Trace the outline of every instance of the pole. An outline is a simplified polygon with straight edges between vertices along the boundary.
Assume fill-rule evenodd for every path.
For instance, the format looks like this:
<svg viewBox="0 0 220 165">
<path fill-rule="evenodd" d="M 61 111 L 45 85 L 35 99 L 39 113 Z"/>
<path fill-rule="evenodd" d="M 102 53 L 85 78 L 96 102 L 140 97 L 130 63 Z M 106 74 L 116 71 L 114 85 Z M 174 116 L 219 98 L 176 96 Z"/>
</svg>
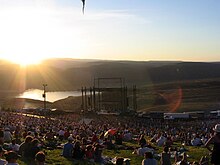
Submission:
<svg viewBox="0 0 220 165">
<path fill-rule="evenodd" d="M 46 88 L 47 84 L 43 84 L 43 86 L 44 92 L 42 96 L 43 96 L 44 100 L 44 112 L 46 112 Z"/>
</svg>

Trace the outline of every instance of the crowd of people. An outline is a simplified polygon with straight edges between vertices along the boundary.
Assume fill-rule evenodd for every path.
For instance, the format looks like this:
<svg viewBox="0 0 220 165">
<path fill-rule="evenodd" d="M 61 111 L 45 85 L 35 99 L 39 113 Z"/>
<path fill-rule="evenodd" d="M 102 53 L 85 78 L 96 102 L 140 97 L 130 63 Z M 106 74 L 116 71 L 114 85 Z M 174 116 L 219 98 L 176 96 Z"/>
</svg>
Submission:
<svg viewBox="0 0 220 165">
<path fill-rule="evenodd" d="M 102 153 L 104 149 L 114 150 L 115 149 L 121 149 L 129 150 L 138 156 L 143 158 L 142 165 L 155 165 L 159 164 L 163 165 L 178 164 L 184 165 L 195 164 L 205 165 L 210 162 L 216 165 L 220 165 L 220 127 L 218 119 L 205 121 L 197 120 L 182 121 L 184 120 L 173 121 L 145 119 L 140 118 L 105 116 L 93 118 L 89 123 L 79 121 L 80 117 L 73 114 L 54 116 L 50 118 L 46 117 L 30 116 L 18 113 L 6 112 L 0 112 L 0 165 L 11 164 L 17 165 L 18 159 L 24 160 L 28 160 L 34 164 L 45 164 L 46 158 L 44 150 L 60 149 L 62 156 L 72 161 L 86 161 L 92 163 L 104 164 L 112 162 L 119 165 L 129 164 L 129 158 L 118 158 L 113 161 L 109 158 L 104 157 Z M 210 161 L 205 154 L 200 161 L 196 160 L 192 162 L 188 161 L 185 146 L 205 146 L 212 154 Z M 122 144 L 126 142 L 138 143 L 134 146 L 127 146 Z M 163 147 L 163 153 L 157 153 L 158 147 Z M 177 148 L 172 144 L 179 143 L 183 147 Z M 210 144 L 215 144 L 213 149 Z M 134 147 L 138 145 L 140 147 Z"/>
</svg>

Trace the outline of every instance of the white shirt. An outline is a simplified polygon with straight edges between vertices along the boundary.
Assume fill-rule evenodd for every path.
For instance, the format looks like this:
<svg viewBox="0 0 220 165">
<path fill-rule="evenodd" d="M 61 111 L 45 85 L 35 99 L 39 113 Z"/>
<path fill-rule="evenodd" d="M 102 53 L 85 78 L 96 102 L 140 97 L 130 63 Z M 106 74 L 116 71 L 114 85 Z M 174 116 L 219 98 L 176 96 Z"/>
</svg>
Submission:
<svg viewBox="0 0 220 165">
<path fill-rule="evenodd" d="M 147 147 L 142 147 L 144 148 L 138 148 L 137 153 L 139 156 L 145 156 L 143 155 L 147 152 L 152 152 L 153 154 L 154 151 L 155 150 Z"/>
<path fill-rule="evenodd" d="M 4 139 L 6 142 L 10 142 L 12 139 L 12 135 L 10 131 L 4 131 Z"/>
<path fill-rule="evenodd" d="M 9 148 L 13 151 L 18 152 L 19 150 L 20 145 L 16 144 L 15 145 L 11 144 L 10 143 Z"/>
<path fill-rule="evenodd" d="M 58 134 L 60 135 L 58 136 L 64 136 L 65 131 L 63 130 L 59 130 Z"/>
<path fill-rule="evenodd" d="M 163 136 L 162 136 L 156 141 L 158 146 L 163 146 L 166 141 L 166 138 Z"/>
<path fill-rule="evenodd" d="M 196 138 L 192 140 L 191 143 L 194 147 L 195 146 L 202 144 L 202 142 L 200 138 Z"/>
</svg>

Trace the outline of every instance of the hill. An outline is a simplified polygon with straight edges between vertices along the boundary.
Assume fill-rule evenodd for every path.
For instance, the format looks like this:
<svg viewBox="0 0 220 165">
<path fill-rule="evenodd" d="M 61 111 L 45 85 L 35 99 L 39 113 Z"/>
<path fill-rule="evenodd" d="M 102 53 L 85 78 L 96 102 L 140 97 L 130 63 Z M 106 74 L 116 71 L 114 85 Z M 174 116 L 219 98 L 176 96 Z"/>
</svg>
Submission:
<svg viewBox="0 0 220 165">
<path fill-rule="evenodd" d="M 204 80 L 180 81 L 165 83 L 145 85 L 138 88 L 137 99 L 138 111 L 144 111 L 142 112 L 153 111 L 175 112 L 198 111 L 205 111 L 216 110 L 220 108 L 220 79 L 208 79 Z M 53 102 L 47 102 L 47 108 L 57 109 L 58 110 L 72 112 L 81 112 L 81 97 L 74 97 L 72 96 L 70 97 Z M 24 107 L 27 108 L 43 108 L 43 102 L 29 99 L 13 98 L 4 99 L 4 100 L 1 106 L 5 109 L 20 109 Z"/>
<path fill-rule="evenodd" d="M 29 66 L 25 68 L 21 68 L 20 66 L 3 61 L 0 61 L 0 85 L 0 101 L 2 105 L 19 106 L 13 98 L 18 92 L 22 92 L 26 89 L 35 88 L 42 89 L 42 84 L 47 83 L 47 90 L 50 91 L 74 90 L 79 89 L 83 86 L 93 86 L 93 78 L 104 77 L 124 77 L 128 86 L 136 84 L 138 88 L 138 110 L 143 111 L 182 111 L 218 109 L 220 101 L 220 62 L 207 63 L 201 62 L 161 61 L 116 61 L 94 60 L 59 59 L 51 59 L 43 62 L 39 65 Z M 80 98 L 70 97 L 63 100 L 60 100 L 53 103 L 47 103 L 52 108 L 57 108 L 61 110 L 74 111 L 79 111 L 80 109 L 81 102 Z M 25 100 L 26 105 L 43 106 L 41 102 L 35 103 L 29 100 Z"/>
<path fill-rule="evenodd" d="M 43 62 L 41 65 L 29 66 L 25 68 L 20 68 L 20 66 L 4 62 L 5 63 L 0 63 L 0 77 L 1 75 L 0 84 L 0 90 L 6 90 L 23 91 L 26 89 L 35 88 L 42 89 L 42 84 L 47 83 L 49 91 L 72 90 L 80 89 L 83 86 L 92 86 L 94 78 L 101 77 L 123 77 L 128 85 L 135 84 L 140 86 L 153 83 L 170 82 L 175 81 L 190 80 L 207 79 L 220 78 L 220 63 L 183 62 L 177 61 L 172 62 L 166 61 L 145 61 L 147 62 L 139 61 L 119 61 L 85 60 L 63 59 L 51 59 Z"/>
</svg>

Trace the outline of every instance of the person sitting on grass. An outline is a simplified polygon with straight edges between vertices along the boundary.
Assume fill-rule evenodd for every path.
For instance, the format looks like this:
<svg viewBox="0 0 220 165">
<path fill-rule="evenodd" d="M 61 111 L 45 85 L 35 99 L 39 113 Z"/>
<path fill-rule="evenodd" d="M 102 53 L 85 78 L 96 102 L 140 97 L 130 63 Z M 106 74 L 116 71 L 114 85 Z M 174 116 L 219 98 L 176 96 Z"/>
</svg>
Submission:
<svg viewBox="0 0 220 165">
<path fill-rule="evenodd" d="M 89 160 L 92 160 L 93 158 L 93 156 L 92 145 L 87 145 L 85 151 L 85 158 Z"/>
<path fill-rule="evenodd" d="M 4 142 L 6 143 L 10 143 L 13 137 L 11 133 L 9 128 L 7 128 L 9 127 L 5 128 L 4 135 Z"/>
<path fill-rule="evenodd" d="M 119 156 L 116 160 L 116 165 L 124 165 L 124 158 L 120 157 Z"/>
<path fill-rule="evenodd" d="M 36 165 L 45 165 L 45 161 L 46 157 L 44 153 L 45 152 L 39 151 L 41 152 L 38 152 L 35 156 Z"/>
<path fill-rule="evenodd" d="M 191 141 L 191 145 L 194 146 L 201 146 L 203 144 L 201 139 L 197 133 L 195 136 Z"/>
<path fill-rule="evenodd" d="M 118 132 L 115 136 L 115 144 L 120 145 L 122 145 L 123 137 L 123 135 L 122 134 Z"/>
<path fill-rule="evenodd" d="M 187 156 L 185 152 L 182 154 L 182 158 L 181 161 L 177 162 L 176 165 L 189 165 L 188 161 L 187 160 Z"/>
<path fill-rule="evenodd" d="M 11 142 L 11 144 L 9 144 L 9 149 L 16 152 L 19 152 L 19 149 L 20 145 L 16 144 L 16 139 L 13 139 Z"/>
<path fill-rule="evenodd" d="M 143 144 L 142 144 L 140 148 L 137 149 L 137 155 L 141 156 L 145 156 L 143 155 L 147 152 L 149 152 L 153 153 L 154 151 L 154 149 L 147 147 Z"/>
<path fill-rule="evenodd" d="M 75 146 L 74 144 L 73 154 L 73 158 L 78 160 L 82 160 L 84 156 L 84 152 L 81 147 L 81 145 L 79 141 L 76 141 Z"/>
<path fill-rule="evenodd" d="M 159 139 L 156 140 L 157 146 L 163 146 L 166 142 L 167 139 L 162 133 L 159 138 Z"/>
<path fill-rule="evenodd" d="M 3 157 L 3 156 L 6 150 L 3 149 L 1 145 L 0 148 L 0 165 L 5 165 L 6 164 L 6 160 L 1 158 Z"/>
<path fill-rule="evenodd" d="M 30 151 L 29 153 L 31 146 L 31 141 L 33 140 L 32 136 L 26 136 L 25 141 L 20 145 L 19 149 L 19 153 L 23 158 L 27 158 L 30 157 Z"/>
<path fill-rule="evenodd" d="M 6 160 L 8 163 L 5 164 L 7 165 L 19 165 L 17 162 L 17 161 L 19 157 L 17 153 L 13 151 L 10 151 L 5 154 Z"/>
<path fill-rule="evenodd" d="M 207 157 L 208 156 L 202 156 L 199 163 L 201 165 L 209 165 L 209 161 Z"/>
<path fill-rule="evenodd" d="M 34 159 L 36 154 L 40 151 L 40 147 L 38 146 L 39 142 L 37 139 L 33 139 L 31 143 L 31 147 L 29 151 L 31 153 L 30 156 L 31 159 Z"/>
<path fill-rule="evenodd" d="M 161 155 L 161 160 L 160 158 L 161 165 L 171 165 L 171 161 L 170 158 L 171 156 L 169 152 L 169 147 L 167 146 L 165 146 L 163 151 Z"/>
<path fill-rule="evenodd" d="M 127 141 L 127 142 L 132 140 L 132 135 L 130 131 L 126 130 L 123 136 L 123 140 L 126 141 Z"/>
<path fill-rule="evenodd" d="M 145 155 L 145 159 L 142 160 L 142 165 L 157 165 L 157 160 L 153 158 L 153 154 L 150 152 L 146 152 Z"/>
<path fill-rule="evenodd" d="M 73 156 L 73 152 L 74 146 L 73 148 L 73 143 L 72 143 L 74 139 L 72 138 L 74 137 L 70 136 L 68 138 L 68 142 L 65 144 L 63 149 L 62 156 L 64 156 L 66 158 L 72 158 Z"/>
<path fill-rule="evenodd" d="M 93 156 L 94 154 L 94 161 L 97 163 L 103 163 L 102 152 L 102 150 L 99 144 L 95 144 L 94 149 Z"/>
<path fill-rule="evenodd" d="M 146 138 L 145 140 L 144 134 L 142 134 L 139 139 L 138 142 L 139 140 L 139 145 L 142 146 L 143 146 L 147 145 Z"/>
<path fill-rule="evenodd" d="M 4 143 L 4 131 L 2 126 L 0 126 L 0 145 L 3 145 Z"/>
<path fill-rule="evenodd" d="M 209 139 L 205 145 L 205 146 L 211 153 L 211 163 L 215 165 L 219 165 L 220 163 L 220 124 L 216 124 L 213 130 L 214 132 L 215 130 L 215 134 L 211 137 Z M 213 144 L 213 148 L 210 147 L 211 144 Z"/>
</svg>

